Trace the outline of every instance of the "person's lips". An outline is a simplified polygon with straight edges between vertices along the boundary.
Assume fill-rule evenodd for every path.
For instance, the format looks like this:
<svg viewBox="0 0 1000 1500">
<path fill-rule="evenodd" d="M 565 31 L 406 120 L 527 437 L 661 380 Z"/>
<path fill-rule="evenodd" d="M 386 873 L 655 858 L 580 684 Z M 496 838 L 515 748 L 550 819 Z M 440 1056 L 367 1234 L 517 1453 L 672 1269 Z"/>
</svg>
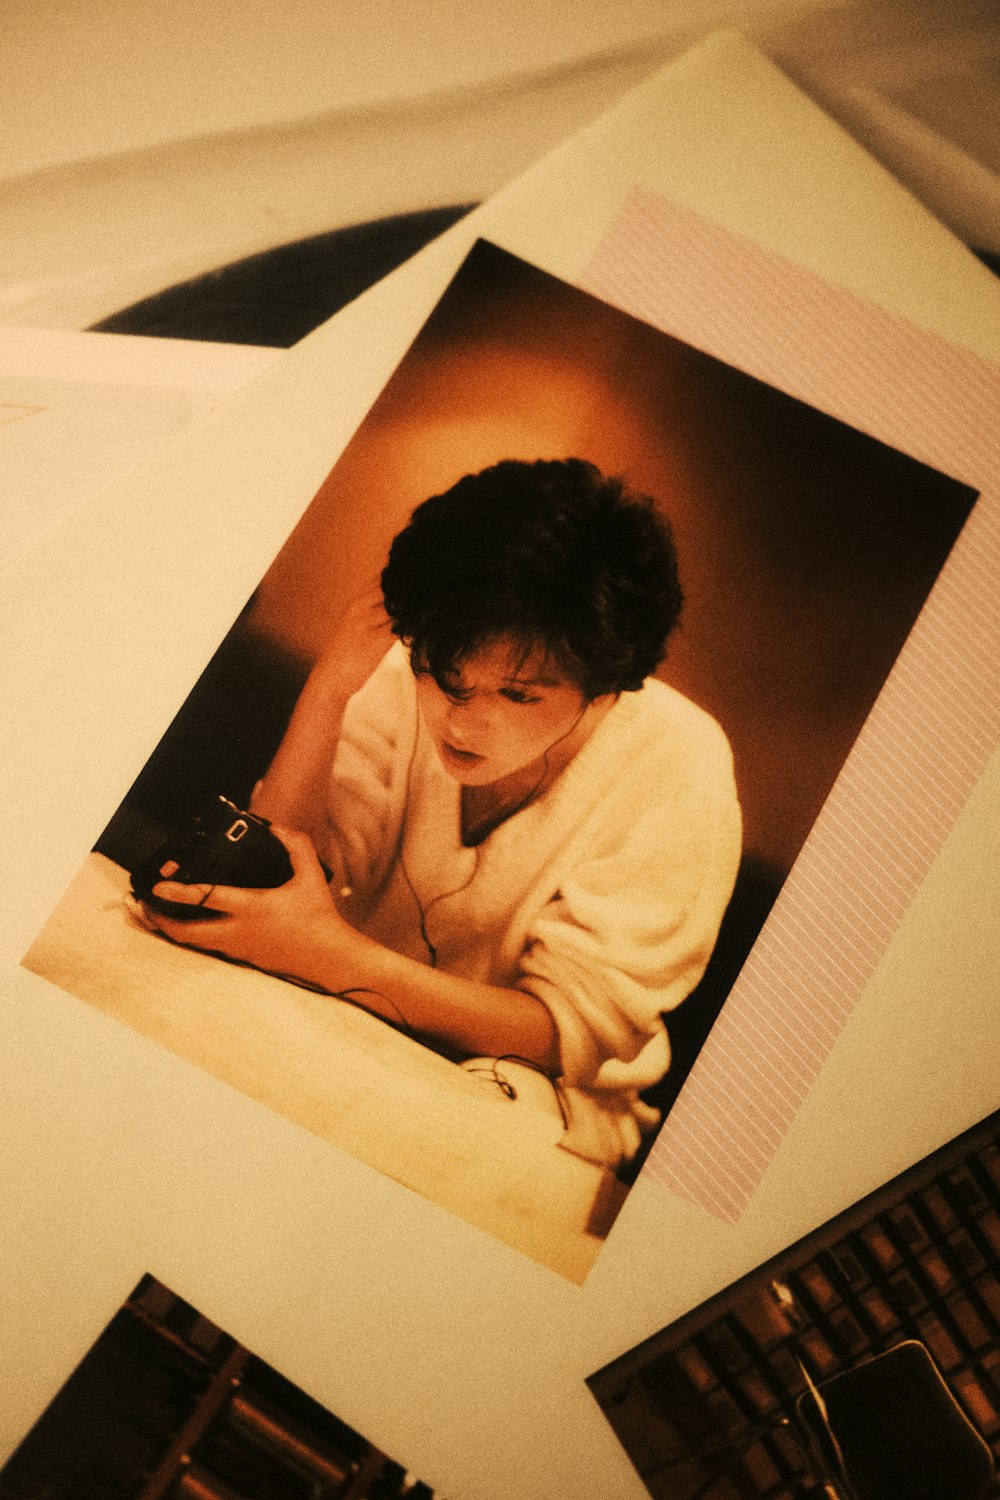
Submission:
<svg viewBox="0 0 1000 1500">
<path fill-rule="evenodd" d="M 444 740 L 441 747 L 445 759 L 456 765 L 468 767 L 480 764 L 484 761 L 485 757 L 477 753 L 460 748 Z"/>
</svg>

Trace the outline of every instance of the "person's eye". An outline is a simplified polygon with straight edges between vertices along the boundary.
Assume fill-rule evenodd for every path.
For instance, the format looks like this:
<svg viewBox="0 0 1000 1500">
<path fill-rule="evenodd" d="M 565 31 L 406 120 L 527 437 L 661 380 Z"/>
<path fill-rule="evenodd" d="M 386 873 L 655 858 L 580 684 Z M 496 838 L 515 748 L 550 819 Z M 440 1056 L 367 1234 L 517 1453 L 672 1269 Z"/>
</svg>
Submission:
<svg viewBox="0 0 1000 1500">
<path fill-rule="evenodd" d="M 514 688 L 505 688 L 501 690 L 501 694 L 511 702 L 521 705 L 535 704 L 541 701 L 540 697 L 529 693 L 523 690 Z"/>
</svg>

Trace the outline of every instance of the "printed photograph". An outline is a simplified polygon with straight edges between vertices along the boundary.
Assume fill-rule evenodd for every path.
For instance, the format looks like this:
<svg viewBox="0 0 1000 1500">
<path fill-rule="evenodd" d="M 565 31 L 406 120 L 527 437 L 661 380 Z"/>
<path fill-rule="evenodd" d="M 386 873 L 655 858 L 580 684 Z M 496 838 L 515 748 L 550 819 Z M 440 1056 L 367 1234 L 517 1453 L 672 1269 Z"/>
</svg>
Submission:
<svg viewBox="0 0 1000 1500">
<path fill-rule="evenodd" d="M 478 243 L 295 528 L 24 961 L 29 968 L 473 1224 L 576 1281 L 583 1281 L 977 498 L 971 488 L 484 242 Z"/>
<path fill-rule="evenodd" d="M 591 1390 L 654 1500 L 990 1500 L 1000 1492 L 1000 1116 L 996 1113 L 588 1379 Z"/>
<path fill-rule="evenodd" d="M 0 1500 L 433 1500 L 433 1491 L 153 1277 L 145 1275 L 0 1471 Z"/>
</svg>

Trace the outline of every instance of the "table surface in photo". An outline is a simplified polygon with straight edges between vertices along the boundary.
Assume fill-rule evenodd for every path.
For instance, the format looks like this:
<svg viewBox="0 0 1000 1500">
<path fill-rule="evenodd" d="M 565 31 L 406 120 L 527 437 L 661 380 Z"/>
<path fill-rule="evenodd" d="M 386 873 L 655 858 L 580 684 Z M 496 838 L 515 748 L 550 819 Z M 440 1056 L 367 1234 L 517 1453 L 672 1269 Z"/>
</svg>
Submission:
<svg viewBox="0 0 1000 1500">
<path fill-rule="evenodd" d="M 128 903 L 129 873 L 99 854 L 90 854 L 24 961 L 29 969 L 346 1152 L 574 1281 L 583 1282 L 625 1192 L 611 1172 L 562 1148 L 563 1125 L 549 1080 L 519 1068 L 517 1101 L 508 1098 L 488 1075 L 460 1067 L 355 1005 L 167 941 L 144 928 Z"/>
</svg>

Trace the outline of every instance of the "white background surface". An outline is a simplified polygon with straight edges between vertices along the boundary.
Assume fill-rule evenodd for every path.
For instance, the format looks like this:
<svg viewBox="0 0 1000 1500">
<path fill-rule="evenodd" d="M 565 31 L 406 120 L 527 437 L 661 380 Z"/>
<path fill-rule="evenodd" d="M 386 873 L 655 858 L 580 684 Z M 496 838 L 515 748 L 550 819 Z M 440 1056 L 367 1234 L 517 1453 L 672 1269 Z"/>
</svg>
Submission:
<svg viewBox="0 0 1000 1500">
<path fill-rule="evenodd" d="M 197 0 L 101 0 L 9 0 L 2 23 L 3 89 L 0 104 L 0 322 L 77 329 L 179 279 L 303 235 L 402 210 L 481 199 L 705 32 L 723 25 L 740 28 L 966 238 L 1000 249 L 1000 96 L 1000 14 L 993 0 L 744 0 L 624 0 L 612 6 L 601 0 L 467 0 L 412 7 L 401 0 L 221 0 L 210 7 Z"/>
<path fill-rule="evenodd" d="M 439 1213 L 17 968 L 17 957 L 143 759 L 234 610 L 331 460 L 337 434 L 396 360 L 410 310 L 400 281 L 368 324 L 358 311 L 288 356 L 295 378 L 286 386 L 280 364 L 200 434 L 97 505 L 98 527 L 76 525 L 7 602 L 9 774 L 18 788 L 5 839 L 2 1257 L 6 1269 L 0 1447 L 11 1446 L 145 1269 L 153 1271 L 455 1500 L 641 1498 L 643 1490 L 583 1385 L 585 1375 L 931 1144 L 946 1106 L 973 1111 L 978 1098 L 964 1069 L 961 1090 L 950 1087 L 948 1026 L 961 1005 L 984 1096 L 995 1080 L 985 1007 L 990 955 L 970 966 L 996 864 L 997 765 L 974 798 L 744 1224 L 732 1233 L 646 1184 L 631 1195 L 620 1229 L 582 1294 Z M 16 2 L 4 15 L 7 181 L 0 185 L 1 317 L 72 327 L 182 271 L 347 218 L 476 193 L 549 132 L 554 137 L 651 54 L 582 71 L 493 91 L 485 114 L 477 88 L 444 102 L 432 90 L 501 74 L 514 57 L 563 63 L 593 42 L 579 5 L 528 7 L 538 51 L 522 53 L 517 8 L 466 4 L 467 36 L 433 16 L 393 7 L 395 32 L 387 42 L 386 9 L 351 7 L 352 31 L 316 41 L 320 19 L 346 21 L 348 7 L 190 8 Z M 810 141 L 791 150 L 770 104 L 733 115 L 731 89 L 698 121 L 699 95 L 678 92 L 648 176 L 696 207 L 886 302 L 987 346 L 996 322 L 974 276 L 962 301 L 955 248 L 891 196 L 875 173 L 853 180 L 843 148 L 788 116 Z M 933 4 L 756 7 L 754 25 L 777 18 L 810 57 L 881 88 L 894 107 L 927 100 L 927 120 L 972 151 L 950 112 L 979 97 L 983 120 L 993 97 L 984 68 L 996 7 Z M 562 237 L 550 192 L 508 224 L 514 250 L 549 244 L 552 268 L 571 276 L 587 250 L 579 231 Z M 952 989 L 937 1007 L 930 1068 L 911 1037 L 912 1070 L 899 1069 L 892 1054 L 937 963 Z M 622 192 L 620 162 L 560 198 L 569 222 L 577 198 L 600 219 Z M 665 6 L 603 7 L 625 41 L 664 27 Z M 330 369 L 350 368 L 357 384 L 328 434 Z M 738 17 L 735 6 L 671 7 L 680 29 Z M 887 1077 L 855 1107 L 854 1085 L 882 1059 Z M 231 562 L 221 586 L 207 565 L 215 544 Z M 289 15 L 304 26 L 294 47 L 280 29 Z M 191 607 L 177 610 L 177 579 L 186 580 Z M 812 183 L 791 174 L 813 152 Z M 809 191 L 832 215 L 802 212 Z M 139 513 L 156 517 L 155 552 Z M 249 490 L 259 499 L 243 525 Z"/>
<path fill-rule="evenodd" d="M 0 464 L 3 474 L 3 503 L 0 509 L 0 571 L 54 525 L 128 470 L 280 355 L 278 350 L 157 338 L 39 329 L 0 328 Z"/>
<path fill-rule="evenodd" d="M 277 362 L 198 427 L 47 540 L 4 585 L 2 644 L 12 797 L 3 845 L 4 1118 L 0 1205 L 6 1285 L 0 1364 L 10 1374 L 0 1407 L 0 1443 L 12 1444 L 145 1270 L 150 1270 L 454 1500 L 567 1500 L 571 1496 L 640 1500 L 643 1489 L 583 1384 L 587 1374 L 996 1104 L 992 1016 L 982 1002 L 996 968 L 983 910 L 995 888 L 997 765 L 982 780 L 741 1225 L 734 1230 L 641 1181 L 582 1292 L 460 1224 L 25 972 L 17 961 L 238 608 L 440 291 L 475 226 L 462 226 Z M 481 213 L 479 230 L 572 280 L 634 178 L 831 277 L 995 355 L 997 283 L 761 61 L 718 74 L 697 57 L 656 87 L 655 126 L 625 110 Z M 719 65 L 742 60 L 729 44 L 711 53 Z"/>
<path fill-rule="evenodd" d="M 390 0 L 220 0 L 208 7 L 199 0 L 104 0 L 97 6 L 87 0 L 9 0 L 3 26 L 5 112 L 0 162 L 6 176 L 224 131 L 255 130 L 321 114 L 421 99 L 436 92 L 464 88 L 485 92 L 525 74 L 565 68 L 615 51 L 631 53 L 638 69 L 648 53 L 647 70 L 709 28 L 734 24 L 756 39 L 783 65 L 823 75 L 831 84 L 870 85 L 917 107 L 932 125 L 995 158 L 1000 149 L 995 81 L 987 69 L 1000 33 L 1000 20 L 992 0 L 770 0 L 674 0 L 506 0 L 452 0 L 421 7 Z M 972 77 L 983 67 L 978 99 L 955 93 L 948 79 Z M 992 123 L 972 117 L 992 104 Z"/>
</svg>

